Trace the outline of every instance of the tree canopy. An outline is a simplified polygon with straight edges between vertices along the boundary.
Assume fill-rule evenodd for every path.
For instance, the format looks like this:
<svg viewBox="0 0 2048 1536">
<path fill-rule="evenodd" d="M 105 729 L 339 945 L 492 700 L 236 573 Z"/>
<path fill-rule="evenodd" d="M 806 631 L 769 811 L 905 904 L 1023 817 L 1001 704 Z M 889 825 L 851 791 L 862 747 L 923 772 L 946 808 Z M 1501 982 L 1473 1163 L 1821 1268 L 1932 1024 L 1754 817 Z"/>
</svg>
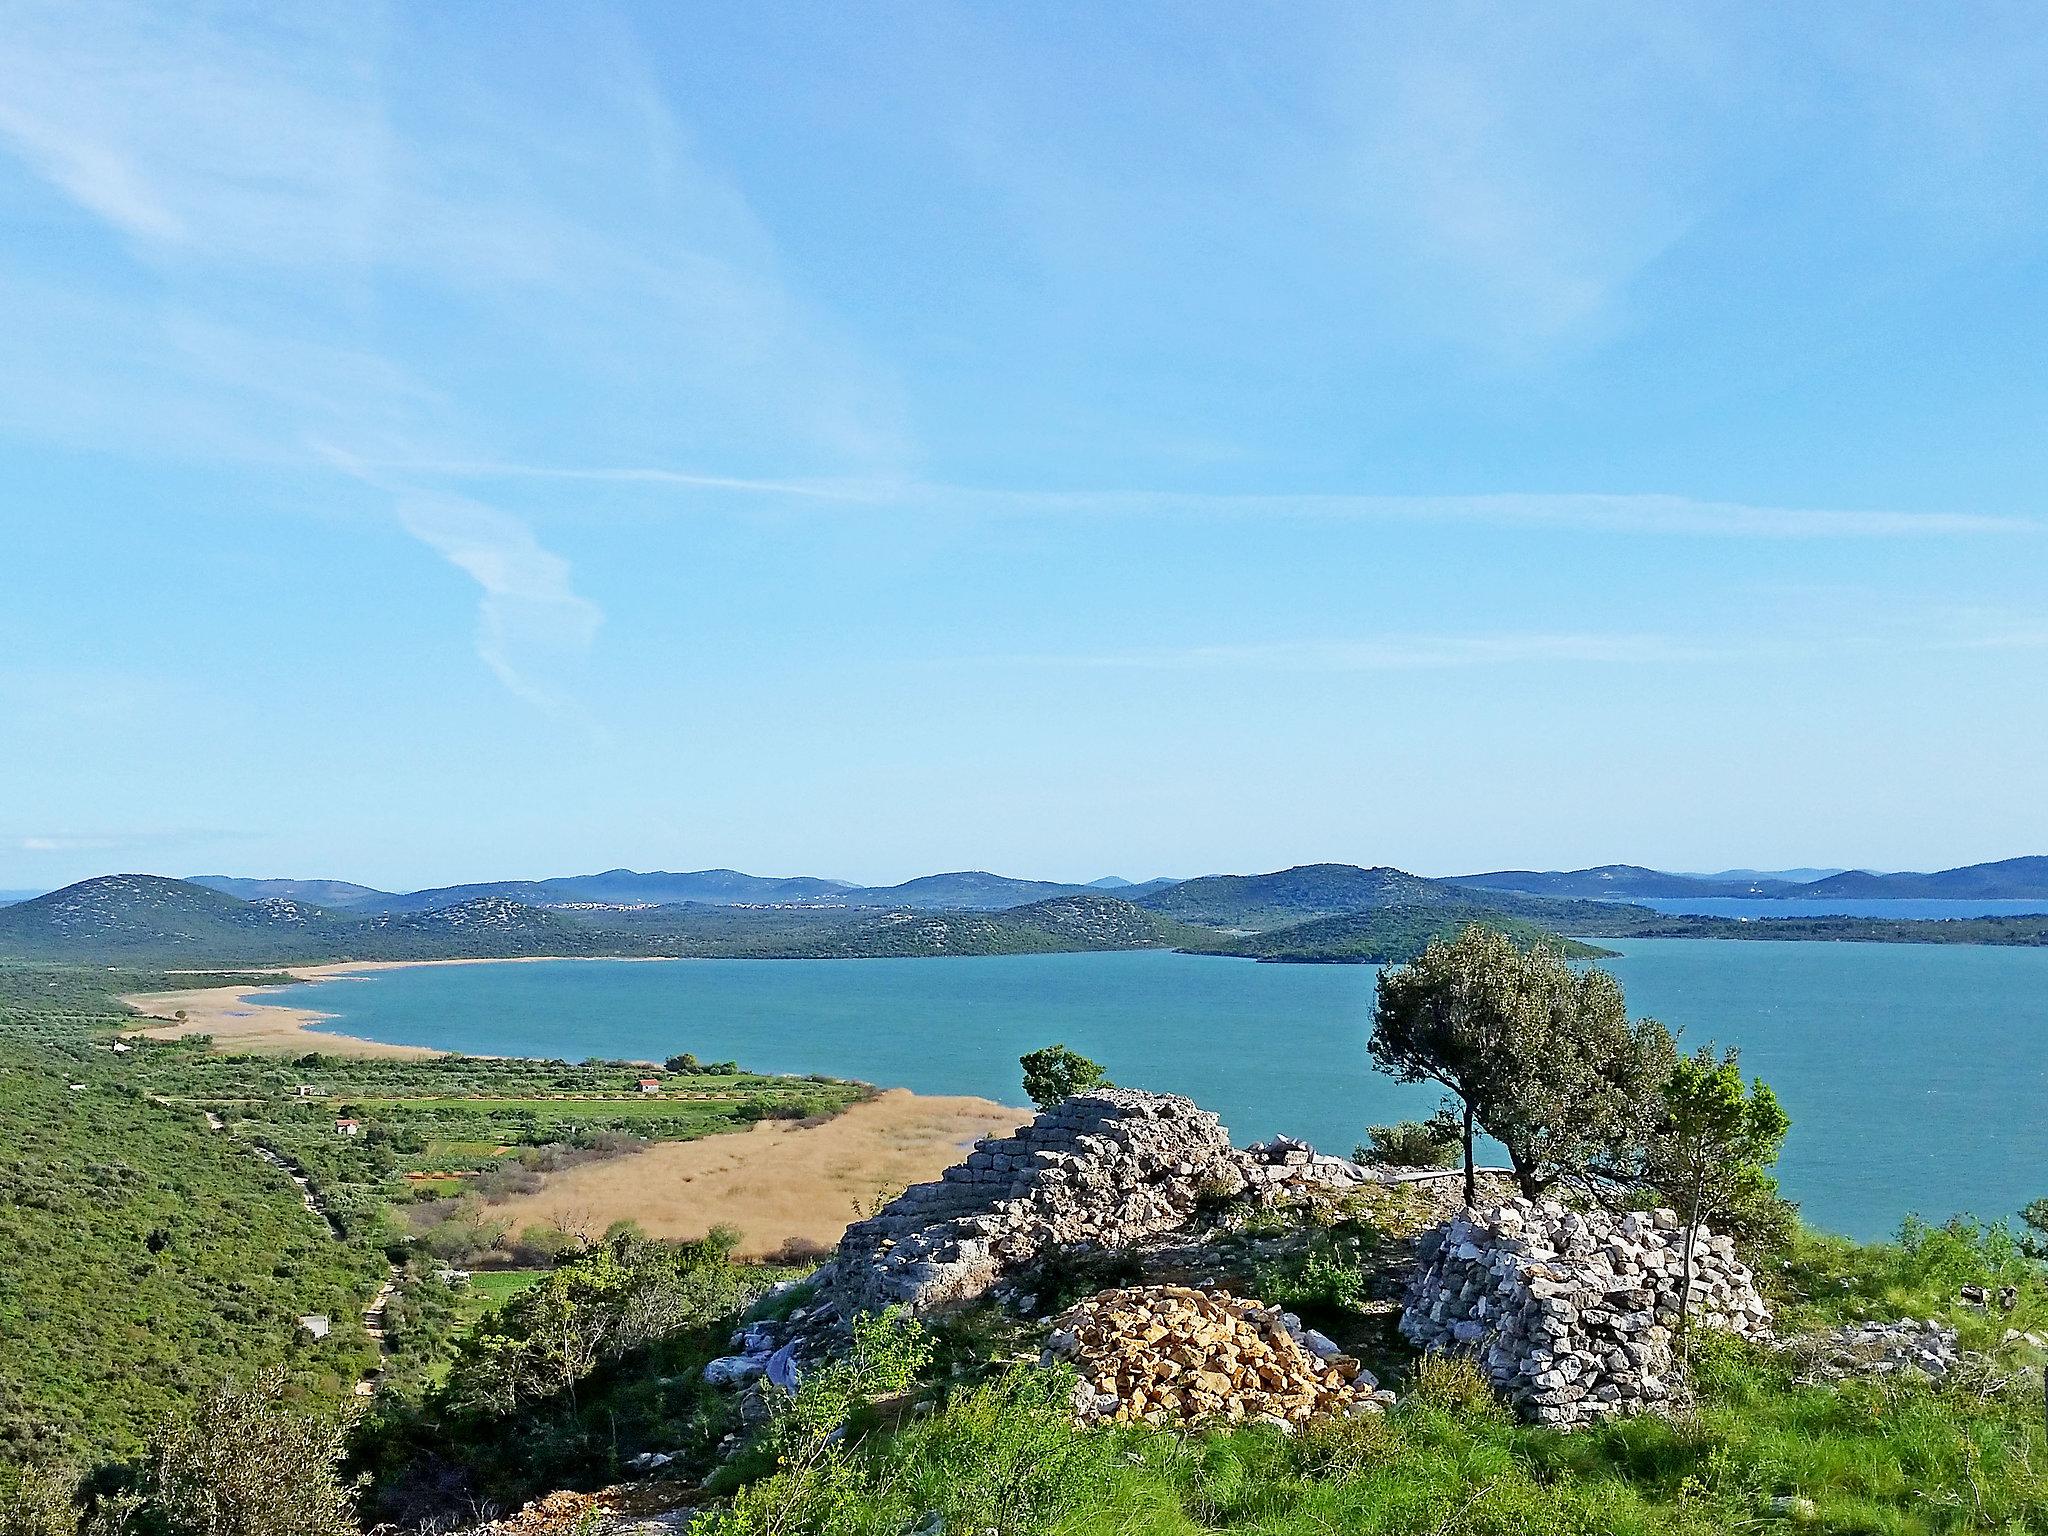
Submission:
<svg viewBox="0 0 2048 1536">
<path fill-rule="evenodd" d="M 1612 976 L 1595 968 L 1578 970 L 1542 944 L 1523 949 L 1503 934 L 1473 924 L 1452 940 L 1433 940 L 1414 963 L 1381 973 L 1369 1051 L 1377 1065 L 1404 1081 L 1440 1082 L 1461 1101 L 1467 1201 L 1475 1200 L 1473 1124 L 1504 1145 L 1523 1193 L 1533 1198 L 1564 1177 L 1623 1162 L 1643 1145 L 1662 1110 L 1659 1092 L 1677 1055 L 1669 1031 L 1652 1019 L 1630 1022 L 1621 988 Z"/>
</svg>

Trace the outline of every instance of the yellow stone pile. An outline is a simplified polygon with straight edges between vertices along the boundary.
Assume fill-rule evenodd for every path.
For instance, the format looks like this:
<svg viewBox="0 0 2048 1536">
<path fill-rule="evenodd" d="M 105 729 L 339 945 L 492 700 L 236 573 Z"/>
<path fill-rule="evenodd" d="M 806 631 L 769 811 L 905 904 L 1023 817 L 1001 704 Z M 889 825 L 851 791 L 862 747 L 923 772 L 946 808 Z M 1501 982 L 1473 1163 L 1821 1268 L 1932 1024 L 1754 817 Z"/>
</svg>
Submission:
<svg viewBox="0 0 2048 1536">
<path fill-rule="evenodd" d="M 1220 1293 L 1175 1286 L 1151 1286 L 1107 1291 L 1080 1303 L 1054 1319 L 1047 1355 L 1073 1362 L 1079 1374 L 1075 1403 L 1084 1422 L 1143 1420 L 1154 1424 L 1265 1420 L 1291 1428 L 1315 1418 L 1378 1410 L 1375 1379 L 1352 1357 L 1339 1353 L 1318 1335 L 1303 1334 L 1281 1308 Z"/>
</svg>

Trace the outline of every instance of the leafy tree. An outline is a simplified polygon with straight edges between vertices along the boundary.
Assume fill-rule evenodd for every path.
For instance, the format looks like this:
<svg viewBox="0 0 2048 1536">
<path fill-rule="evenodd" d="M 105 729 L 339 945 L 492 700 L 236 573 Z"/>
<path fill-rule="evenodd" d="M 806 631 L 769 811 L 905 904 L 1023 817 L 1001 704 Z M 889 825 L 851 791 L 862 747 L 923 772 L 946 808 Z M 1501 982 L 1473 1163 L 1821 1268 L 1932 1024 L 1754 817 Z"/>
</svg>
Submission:
<svg viewBox="0 0 2048 1536">
<path fill-rule="evenodd" d="M 573 1407 L 577 1385 L 599 1367 L 678 1330 L 731 1312 L 748 1293 L 749 1280 L 729 1259 L 738 1234 L 721 1227 L 697 1243 L 669 1244 L 648 1240 L 633 1231 L 615 1231 L 604 1243 L 557 1269 L 480 1322 L 464 1340 L 446 1386 L 445 1403 L 454 1411 L 487 1417 L 511 1415 L 542 1400 L 562 1395 Z"/>
<path fill-rule="evenodd" d="M 665 1070 L 673 1074 L 684 1075 L 694 1075 L 703 1072 L 703 1067 L 693 1053 L 684 1052 L 669 1056 L 664 1064 Z"/>
<path fill-rule="evenodd" d="M 1415 962 L 1380 974 L 1370 1050 L 1376 1064 L 1405 1082 L 1439 1082 L 1457 1097 L 1467 1203 L 1476 1202 L 1475 1131 L 1482 1128 L 1506 1148 L 1522 1193 L 1534 1199 L 1562 1177 L 1582 1175 L 1602 1163 L 1624 1163 L 1643 1146 L 1661 1108 L 1659 1091 L 1676 1054 L 1670 1033 L 1652 1019 L 1630 1023 L 1619 983 L 1598 968 L 1579 971 L 1542 944 L 1525 950 L 1498 932 L 1473 924 L 1452 941 L 1433 940 Z"/>
<path fill-rule="evenodd" d="M 1071 1097 L 1110 1085 L 1102 1068 L 1095 1062 L 1060 1043 L 1021 1056 L 1024 1089 L 1035 1105 L 1042 1109 L 1049 1109 Z"/>
<path fill-rule="evenodd" d="M 246 1389 L 223 1386 L 193 1410 L 169 1420 L 150 1441 L 128 1528 L 158 1536 L 356 1536 L 355 1491 L 337 1475 L 345 1446 L 346 1426 L 310 1418 L 283 1403 L 283 1378 L 271 1372 Z"/>
<path fill-rule="evenodd" d="M 1691 1291 L 1698 1227 L 1777 1200 L 1776 1184 L 1769 1171 L 1784 1143 L 1791 1122 L 1771 1089 L 1758 1079 L 1745 1091 L 1736 1051 L 1720 1056 L 1705 1047 L 1675 1064 L 1663 1088 L 1664 1118 L 1648 1147 L 1647 1170 L 1650 1183 L 1675 1207 L 1684 1226 L 1678 1335 L 1683 1347 L 1691 1308 Z"/>
</svg>

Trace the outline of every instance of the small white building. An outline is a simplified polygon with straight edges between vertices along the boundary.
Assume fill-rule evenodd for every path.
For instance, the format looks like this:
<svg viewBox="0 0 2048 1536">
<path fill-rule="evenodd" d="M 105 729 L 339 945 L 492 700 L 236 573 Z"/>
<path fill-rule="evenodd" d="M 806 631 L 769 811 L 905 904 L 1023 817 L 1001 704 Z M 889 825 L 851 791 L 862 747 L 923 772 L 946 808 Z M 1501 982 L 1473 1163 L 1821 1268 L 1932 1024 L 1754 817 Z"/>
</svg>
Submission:
<svg viewBox="0 0 2048 1536">
<path fill-rule="evenodd" d="M 362 1131 L 362 1122 L 353 1118 L 338 1118 L 335 1123 L 336 1132 L 341 1135 L 348 1136 L 359 1136 Z"/>
<path fill-rule="evenodd" d="M 658 1094 L 662 1088 L 662 1080 L 650 1078 L 639 1079 L 638 1085 L 639 1091 L 643 1094 Z"/>
</svg>

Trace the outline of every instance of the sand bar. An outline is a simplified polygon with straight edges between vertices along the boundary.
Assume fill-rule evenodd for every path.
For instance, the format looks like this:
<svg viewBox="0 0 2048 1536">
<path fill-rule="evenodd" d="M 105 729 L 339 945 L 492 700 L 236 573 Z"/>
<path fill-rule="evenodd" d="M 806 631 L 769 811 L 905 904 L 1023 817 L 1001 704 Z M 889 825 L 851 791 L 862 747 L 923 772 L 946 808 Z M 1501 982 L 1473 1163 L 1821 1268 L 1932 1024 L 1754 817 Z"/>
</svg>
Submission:
<svg viewBox="0 0 2048 1536">
<path fill-rule="evenodd" d="M 131 1031 L 151 1038 L 172 1039 L 195 1035 L 211 1035 L 216 1050 L 295 1055 L 313 1052 L 360 1057 L 425 1057 L 446 1054 L 418 1046 L 391 1044 L 315 1029 L 334 1016 L 261 998 L 267 986 L 237 985 L 125 996 L 122 1001 L 148 1019 L 161 1022 Z M 409 962 L 362 962 L 298 967 L 274 973 L 275 985 L 353 975 Z"/>
<path fill-rule="evenodd" d="M 1006 1135 L 1031 1118 L 1030 1111 L 971 1097 L 928 1097 L 893 1088 L 811 1128 L 784 1121 L 765 1121 L 742 1133 L 720 1134 L 693 1141 L 659 1143 L 644 1152 L 581 1166 L 550 1177 L 542 1190 L 489 1208 L 492 1217 L 509 1220 L 514 1232 L 536 1223 L 594 1235 L 619 1218 L 632 1218 L 654 1237 L 701 1238 L 713 1224 L 729 1224 L 742 1232 L 741 1256 L 766 1257 L 792 1238 L 825 1246 L 835 1242 L 852 1219 L 913 1183 L 934 1179 L 984 1135 Z"/>
<path fill-rule="evenodd" d="M 461 1054 L 419 1046 L 381 1042 L 315 1028 L 336 1016 L 261 998 L 256 994 L 297 981 L 316 981 L 419 966 L 501 965 L 563 959 L 609 963 L 646 963 L 661 957 L 526 956 L 522 957 L 336 962 L 276 969 L 249 968 L 249 973 L 275 977 L 272 982 L 127 995 L 121 1001 L 155 1023 L 129 1031 L 149 1038 L 170 1039 L 208 1034 L 219 1051 L 298 1055 L 313 1052 L 366 1058 L 427 1057 Z"/>
</svg>

